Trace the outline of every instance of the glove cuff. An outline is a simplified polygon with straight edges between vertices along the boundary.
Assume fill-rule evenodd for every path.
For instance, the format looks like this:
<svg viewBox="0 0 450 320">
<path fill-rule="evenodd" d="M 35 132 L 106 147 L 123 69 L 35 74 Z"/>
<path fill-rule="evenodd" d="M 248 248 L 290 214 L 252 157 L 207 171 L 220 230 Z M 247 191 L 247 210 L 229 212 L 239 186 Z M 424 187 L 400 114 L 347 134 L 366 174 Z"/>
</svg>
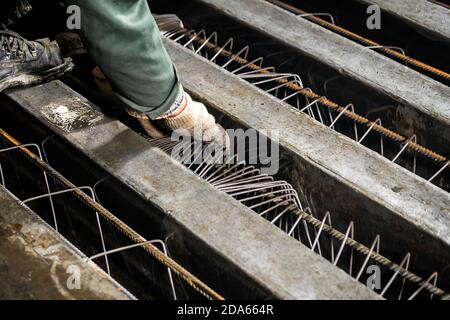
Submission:
<svg viewBox="0 0 450 320">
<path fill-rule="evenodd" d="M 163 127 L 172 131 L 181 128 L 186 129 L 190 129 L 195 126 L 200 115 L 200 110 L 194 107 L 191 97 L 186 93 L 184 93 L 184 98 L 182 104 L 170 114 L 162 117 L 158 118 L 158 121 Z"/>
<path fill-rule="evenodd" d="M 180 85 L 179 95 L 178 96 L 175 101 L 170 107 L 167 111 L 155 119 L 158 120 L 176 116 L 177 114 L 181 113 L 186 106 L 186 103 L 187 95 L 184 90 L 182 86 Z"/>
</svg>

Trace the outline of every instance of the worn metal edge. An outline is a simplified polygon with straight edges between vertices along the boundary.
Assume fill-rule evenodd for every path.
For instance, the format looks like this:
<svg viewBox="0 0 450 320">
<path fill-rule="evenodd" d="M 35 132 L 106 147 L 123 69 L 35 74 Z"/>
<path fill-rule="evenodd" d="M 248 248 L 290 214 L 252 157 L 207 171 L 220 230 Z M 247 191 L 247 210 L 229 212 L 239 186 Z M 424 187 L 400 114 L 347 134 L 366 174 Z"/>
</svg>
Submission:
<svg viewBox="0 0 450 320">
<path fill-rule="evenodd" d="M 426 0 L 413 0 L 403 1 L 381 0 L 357 0 L 360 2 L 370 5 L 376 4 L 383 10 L 414 26 L 418 27 L 427 31 L 428 33 L 450 42 L 450 10 L 442 6 Z"/>
<path fill-rule="evenodd" d="M 414 108 L 441 122 L 450 128 L 450 109 L 448 105 L 450 98 L 450 88 L 414 70 L 320 26 L 309 21 L 301 18 L 266 1 L 254 0 L 239 1 L 235 0 L 224 1 L 218 0 L 198 0 L 211 6 L 225 14 L 269 36 L 274 37 L 289 46 L 294 47 L 308 56 L 315 58 L 319 57 L 322 62 L 341 72 L 350 76 L 406 105 Z"/>
<path fill-rule="evenodd" d="M 247 127 L 266 132 L 282 128 L 279 144 L 326 174 L 390 211 L 398 217 L 407 221 L 419 229 L 443 241 L 446 245 L 450 245 L 450 194 L 423 179 L 404 168 L 391 162 L 375 152 L 317 122 L 306 115 L 295 110 L 285 103 L 231 74 L 170 40 L 166 40 L 165 45 L 180 74 L 184 87 L 199 99 Z"/>
<path fill-rule="evenodd" d="M 7 94 L 25 110 L 30 113 L 96 162 L 112 175 L 126 184 L 205 243 L 240 269 L 252 279 L 280 299 L 381 299 L 378 295 L 274 226 L 229 196 L 214 188 L 157 148 L 152 148 L 146 140 L 118 121 L 108 118 L 97 110 L 91 103 L 59 81 L 50 83 L 23 90 L 17 90 Z M 55 115 L 56 110 L 64 105 L 76 120 L 67 122 Z M 323 286 L 326 278 L 327 285 Z"/>
<path fill-rule="evenodd" d="M 28 298 L 33 299 L 71 299 L 132 300 L 137 299 L 121 285 L 112 278 L 93 262 L 88 260 L 86 256 L 52 228 L 36 214 L 2 186 L 0 186 L 0 236 L 11 250 L 13 255 L 8 256 L 5 252 L 0 252 L 0 261 L 2 265 L 2 277 L 7 277 L 8 281 L 3 282 L 1 296 L 6 299 Z M 75 287 L 71 289 L 66 285 L 70 277 L 79 271 L 80 287 Z M 22 261 L 21 265 L 15 264 L 18 260 Z M 22 274 L 18 271 L 27 271 Z"/>
</svg>

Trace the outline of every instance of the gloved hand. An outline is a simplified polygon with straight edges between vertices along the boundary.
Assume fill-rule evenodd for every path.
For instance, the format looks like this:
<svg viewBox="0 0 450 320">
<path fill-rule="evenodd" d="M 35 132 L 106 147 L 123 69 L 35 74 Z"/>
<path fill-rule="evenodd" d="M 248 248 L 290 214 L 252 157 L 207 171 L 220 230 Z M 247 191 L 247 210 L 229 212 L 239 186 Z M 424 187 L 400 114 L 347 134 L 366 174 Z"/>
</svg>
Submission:
<svg viewBox="0 0 450 320">
<path fill-rule="evenodd" d="M 209 113 L 203 104 L 193 101 L 189 94 L 185 93 L 182 88 L 179 101 L 175 102 L 168 112 L 157 119 L 153 121 L 144 113 L 139 112 L 129 108 L 125 108 L 128 113 L 139 121 L 140 124 L 150 137 L 155 139 L 163 137 L 164 133 L 157 126 L 173 131 L 179 129 L 184 129 L 192 138 L 198 138 L 207 143 L 214 143 L 226 150 L 229 149 L 230 141 L 228 136 L 223 128 L 215 122 L 215 118 Z M 119 103 L 117 99 L 114 95 L 110 84 L 100 69 L 97 67 L 93 70 L 93 74 L 102 94 L 113 103 Z M 199 138 L 196 133 L 201 135 Z"/>
<path fill-rule="evenodd" d="M 229 148 L 229 138 L 223 127 L 216 123 L 215 118 L 209 113 L 204 104 L 193 101 L 189 94 L 184 92 L 182 101 L 174 108 L 172 108 L 165 114 L 156 119 L 156 122 L 166 129 L 173 131 L 180 129 L 182 129 L 194 138 L 198 139 L 198 138 L 207 143 L 213 143 L 225 149 Z"/>
</svg>

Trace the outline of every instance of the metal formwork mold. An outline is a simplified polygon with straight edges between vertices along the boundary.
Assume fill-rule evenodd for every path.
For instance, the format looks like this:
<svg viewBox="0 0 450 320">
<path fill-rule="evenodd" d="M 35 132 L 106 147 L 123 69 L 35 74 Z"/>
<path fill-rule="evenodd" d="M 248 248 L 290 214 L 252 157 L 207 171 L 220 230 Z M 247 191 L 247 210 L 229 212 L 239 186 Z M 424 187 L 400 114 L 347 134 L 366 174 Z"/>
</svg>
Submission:
<svg viewBox="0 0 450 320">
<path fill-rule="evenodd" d="M 438 141 L 443 153 L 448 153 L 450 122 L 450 115 L 447 104 L 450 98 L 450 88 L 410 68 L 377 53 L 372 50 L 334 33 L 265 1 L 252 0 L 248 1 L 230 1 L 202 0 L 198 2 L 209 6 L 219 12 L 265 35 L 270 39 L 275 39 L 289 47 L 297 49 L 305 55 L 316 59 L 343 74 L 379 92 L 396 100 L 401 106 L 401 111 L 405 119 L 400 127 L 404 127 L 405 134 L 412 132 L 416 134 L 431 145 Z"/>
<path fill-rule="evenodd" d="M 184 164 L 192 173 L 171 158 L 178 145 L 168 138 L 147 141 L 119 122 L 105 116 L 89 101 L 58 81 L 33 88 L 8 92 L 8 108 L 15 106 L 53 134 L 35 144 L 20 145 L 0 129 L 0 136 L 13 143 L 17 149 L 30 155 L 29 146 L 39 148 L 56 137 L 109 175 L 114 180 L 109 187 L 119 184 L 127 189 L 128 201 L 154 208 L 160 220 L 156 224 L 167 237 L 175 248 L 175 255 L 201 275 L 205 283 L 191 275 L 199 292 L 208 297 L 327 299 L 348 298 L 444 298 L 450 282 L 448 273 L 450 212 L 450 184 L 447 136 L 449 117 L 444 100 L 449 97 L 448 88 L 408 69 L 374 56 L 369 49 L 347 43 L 337 36 L 303 23 L 265 1 L 225 2 L 201 0 L 198 9 L 214 7 L 217 19 L 224 22 L 223 29 L 214 30 L 213 18 L 193 14 L 194 28 L 206 26 L 204 30 L 175 30 L 166 34 L 165 44 L 179 71 L 184 86 L 195 98 L 204 102 L 225 128 L 254 128 L 261 132 L 280 131 L 280 170 L 273 176 L 263 174 L 259 167 L 242 162 L 231 164 Z M 356 112 L 352 102 L 345 107 L 329 99 L 326 84 L 339 77 L 352 84 L 363 83 L 358 89 L 372 91 L 392 102 L 398 101 L 396 112 L 402 117 L 372 120 L 370 107 L 365 116 Z M 298 69 L 290 73 L 279 73 L 266 62 L 283 61 L 279 55 L 292 53 L 289 46 L 304 60 L 298 67 L 327 69 L 323 76 L 325 97 L 304 86 Z M 383 286 L 370 291 L 359 282 L 365 283 L 364 270 L 371 264 L 383 267 Z M 92 199 L 88 198 L 82 186 L 74 191 L 110 222 L 117 218 L 96 202 L 95 189 L 106 181 L 106 177 L 94 184 Z M 380 62 L 386 70 L 395 67 L 389 76 L 399 81 L 392 91 L 371 67 L 360 69 L 358 63 Z M 126 228 L 138 246 L 145 245 L 145 249 L 162 254 L 131 228 Z M 412 84 L 404 75 L 412 77 L 422 85 L 430 85 L 432 89 L 410 93 L 404 84 Z M 319 49 L 309 50 L 317 39 L 327 39 L 324 48 L 344 49 L 329 55 Z M 305 44 L 292 44 L 295 37 L 287 25 L 301 26 Z M 175 299 L 171 270 L 178 272 L 184 268 L 169 258 L 164 248 Z M 92 88 L 81 88 L 75 79 L 67 83 L 85 92 L 95 94 Z M 109 274 L 108 255 L 103 242 L 103 252 L 92 257 L 104 257 Z M 260 19 L 275 17 L 270 23 L 275 35 Z M 192 148 L 203 152 L 204 145 L 190 142 Z M 438 101 L 437 106 L 425 103 L 432 96 Z M 0 162 L 0 183 L 5 185 L 3 170 Z M 124 211 L 122 217 L 129 217 L 128 208 L 118 206 Z M 44 169 L 48 194 L 42 196 L 52 198 Z M 15 119 L 21 119 L 15 111 L 7 111 Z M 346 61 L 353 54 L 358 64 Z M 57 230 L 55 211 L 52 204 L 54 224 Z M 42 199 L 36 196 L 22 203 Z M 234 27 L 225 24 L 238 20 Z M 426 141 L 417 136 L 426 133 Z M 385 137 L 391 142 L 386 149 Z M 47 170 L 54 170 L 43 162 Z"/>
<path fill-rule="evenodd" d="M 174 241 L 186 246 L 191 246 L 195 241 L 202 252 L 211 252 L 204 259 L 216 260 L 218 270 L 223 273 L 230 272 L 248 285 L 252 286 L 255 294 L 278 298 L 305 299 L 378 299 L 378 296 L 320 257 L 284 233 L 278 230 L 230 197 L 213 188 L 175 162 L 161 151 L 153 147 L 144 139 L 117 121 L 106 117 L 95 109 L 89 102 L 61 83 L 57 81 L 25 90 L 10 92 L 9 96 L 18 104 L 99 164 L 111 174 L 128 185 L 143 198 L 164 212 L 167 218 L 165 224 L 167 228 L 172 228 Z M 69 124 L 54 113 L 61 106 L 67 106 L 71 110 L 76 110 L 77 121 Z M 327 276 L 327 286 L 323 286 L 323 274 Z M 52 96 L 40 94 L 43 92 L 52 92 Z M 288 268 L 297 272 L 285 272 Z M 188 249 L 195 252 L 195 248 Z"/>
<path fill-rule="evenodd" d="M 416 263 L 445 269 L 450 257 L 446 254 L 450 241 L 447 230 L 450 226 L 450 201 L 449 194 L 371 151 L 325 127 L 238 78 L 199 57 L 195 58 L 194 54 L 169 40 L 165 42 L 169 53 L 177 65 L 185 86 L 194 96 L 245 127 L 266 131 L 282 129 L 279 143 L 286 154 L 293 159 L 288 170 L 299 174 L 291 176 L 291 182 L 308 203 L 314 202 L 316 211 L 322 214 L 328 211 L 347 222 L 355 221 L 355 224 L 371 225 L 372 235 L 359 235 L 369 244 L 378 232 L 382 233 L 393 251 L 414 249 L 423 253 Z"/>
<path fill-rule="evenodd" d="M 63 238 L 18 199 L 8 192 L 0 184 L 0 266 L 2 270 L 0 277 L 2 288 L 0 295 L 1 299 L 95 299 L 124 300 L 135 299 L 128 291 L 116 282 L 70 243 Z M 80 277 L 78 287 L 69 287 L 70 279 L 78 269 Z"/>
<path fill-rule="evenodd" d="M 426 31 L 432 36 L 436 36 L 448 42 L 450 41 L 450 26 L 448 22 L 450 15 L 449 9 L 445 7 L 433 2 L 425 0 L 392 1 L 386 0 L 357 0 L 368 5 L 378 5 L 383 10 L 413 25 Z"/>
</svg>

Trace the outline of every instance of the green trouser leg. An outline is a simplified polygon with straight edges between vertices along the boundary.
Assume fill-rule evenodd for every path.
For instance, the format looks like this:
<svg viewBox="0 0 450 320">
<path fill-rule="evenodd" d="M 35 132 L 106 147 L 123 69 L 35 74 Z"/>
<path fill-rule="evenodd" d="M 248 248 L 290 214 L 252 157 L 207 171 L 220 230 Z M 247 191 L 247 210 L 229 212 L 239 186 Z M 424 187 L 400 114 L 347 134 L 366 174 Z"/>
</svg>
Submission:
<svg viewBox="0 0 450 320">
<path fill-rule="evenodd" d="M 146 113 L 152 120 L 167 111 L 180 95 L 180 87 L 176 71 L 162 43 L 161 36 L 155 21 L 152 16 L 146 0 L 65 0 L 67 5 L 78 5 L 81 10 L 81 32 L 89 53 L 111 83 L 115 92 L 121 101 L 135 110 Z"/>
</svg>

